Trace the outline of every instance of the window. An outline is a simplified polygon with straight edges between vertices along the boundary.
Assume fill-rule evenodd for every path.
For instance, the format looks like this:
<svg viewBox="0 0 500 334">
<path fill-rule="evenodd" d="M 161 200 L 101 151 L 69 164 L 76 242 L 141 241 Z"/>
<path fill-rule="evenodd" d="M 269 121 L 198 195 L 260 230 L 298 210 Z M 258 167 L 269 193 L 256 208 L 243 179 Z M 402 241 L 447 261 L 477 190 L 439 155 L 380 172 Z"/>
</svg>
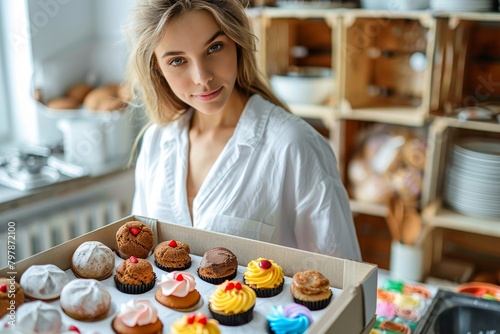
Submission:
<svg viewBox="0 0 500 334">
<path fill-rule="evenodd" d="M 4 52 L 5 48 L 4 32 L 5 30 L 3 24 L 2 15 L 0 15 L 0 142 L 3 142 L 9 139 L 10 135 L 9 130 L 10 126 L 9 111 L 9 96 L 6 77 L 6 65 L 5 61 L 6 57 Z"/>
</svg>

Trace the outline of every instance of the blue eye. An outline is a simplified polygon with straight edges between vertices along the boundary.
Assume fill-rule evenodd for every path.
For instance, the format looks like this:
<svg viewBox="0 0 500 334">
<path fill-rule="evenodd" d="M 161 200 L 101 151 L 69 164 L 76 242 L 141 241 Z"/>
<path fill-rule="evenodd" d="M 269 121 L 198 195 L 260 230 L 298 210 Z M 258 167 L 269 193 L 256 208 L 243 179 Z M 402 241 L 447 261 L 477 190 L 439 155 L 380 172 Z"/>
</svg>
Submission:
<svg viewBox="0 0 500 334">
<path fill-rule="evenodd" d="M 181 58 L 176 58 L 172 59 L 169 63 L 169 65 L 176 66 L 178 66 L 184 63 L 184 60 Z"/>
<path fill-rule="evenodd" d="M 222 44 L 220 43 L 218 43 L 213 45 L 208 49 L 209 53 L 212 53 L 217 51 L 221 49 L 222 48 Z"/>
</svg>

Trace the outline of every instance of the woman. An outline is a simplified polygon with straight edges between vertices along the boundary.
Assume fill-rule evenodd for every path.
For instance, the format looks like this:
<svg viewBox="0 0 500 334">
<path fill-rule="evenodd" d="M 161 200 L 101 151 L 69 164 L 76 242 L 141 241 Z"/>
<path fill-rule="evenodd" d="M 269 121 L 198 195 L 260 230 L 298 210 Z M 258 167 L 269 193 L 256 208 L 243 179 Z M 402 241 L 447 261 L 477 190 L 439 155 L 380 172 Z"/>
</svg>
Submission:
<svg viewBox="0 0 500 334">
<path fill-rule="evenodd" d="M 360 261 L 360 252 L 347 196 L 336 169 L 336 160 L 328 142 L 303 120 L 289 113 L 268 87 L 266 79 L 257 70 L 255 55 L 255 40 L 242 3 L 238 0 L 138 0 L 129 23 L 132 49 L 126 78 L 137 94 L 136 98 L 143 102 L 152 122 L 143 135 L 141 148 L 136 165 L 136 188 L 132 213 L 188 226 L 230 234 Z"/>
</svg>

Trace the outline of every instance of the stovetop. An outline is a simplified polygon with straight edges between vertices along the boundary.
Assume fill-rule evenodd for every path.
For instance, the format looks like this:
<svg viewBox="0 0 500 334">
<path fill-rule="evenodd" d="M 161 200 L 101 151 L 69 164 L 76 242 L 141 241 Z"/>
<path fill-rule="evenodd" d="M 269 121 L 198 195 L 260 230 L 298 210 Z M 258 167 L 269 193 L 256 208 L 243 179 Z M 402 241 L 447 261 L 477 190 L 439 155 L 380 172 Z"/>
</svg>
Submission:
<svg viewBox="0 0 500 334">
<path fill-rule="evenodd" d="M 59 146 L 50 147 L 46 146 L 41 146 L 29 145 L 3 152 L 0 152 L 0 185 L 14 189 L 23 191 L 36 189 L 63 181 L 88 175 L 89 171 L 87 167 L 77 165 L 64 161 L 62 151 Z"/>
</svg>

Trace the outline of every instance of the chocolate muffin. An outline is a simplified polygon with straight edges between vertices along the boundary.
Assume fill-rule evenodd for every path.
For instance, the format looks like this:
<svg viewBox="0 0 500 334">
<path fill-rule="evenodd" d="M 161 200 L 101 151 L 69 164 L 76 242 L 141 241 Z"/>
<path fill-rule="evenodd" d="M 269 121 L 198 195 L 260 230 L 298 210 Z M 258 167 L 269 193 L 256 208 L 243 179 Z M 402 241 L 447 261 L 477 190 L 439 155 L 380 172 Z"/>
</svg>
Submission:
<svg viewBox="0 0 500 334">
<path fill-rule="evenodd" d="M 237 258 L 229 249 L 221 247 L 215 247 L 205 252 L 198 269 L 198 274 L 201 279 L 212 284 L 220 284 L 227 280 L 232 280 L 237 274 L 238 263 Z"/>
<path fill-rule="evenodd" d="M 159 243 L 155 248 L 154 253 L 155 261 L 155 265 L 159 268 L 165 271 L 170 272 L 176 270 L 183 270 L 187 269 L 191 266 L 191 262 L 190 251 L 189 245 L 183 242 L 175 240 L 169 240 Z"/>
<path fill-rule="evenodd" d="M 130 258 L 120 263 L 118 267 L 114 278 L 117 289 L 122 292 L 130 294 L 138 294 L 146 292 L 152 289 L 156 283 L 156 277 L 151 264 L 147 260 L 141 259 L 131 256 Z"/>
<path fill-rule="evenodd" d="M 116 238 L 118 249 L 118 253 L 120 257 L 127 259 L 131 256 L 144 259 L 147 258 L 154 244 L 154 238 L 152 230 L 145 224 L 139 221 L 132 221 L 125 224 L 117 231 Z"/>
</svg>

